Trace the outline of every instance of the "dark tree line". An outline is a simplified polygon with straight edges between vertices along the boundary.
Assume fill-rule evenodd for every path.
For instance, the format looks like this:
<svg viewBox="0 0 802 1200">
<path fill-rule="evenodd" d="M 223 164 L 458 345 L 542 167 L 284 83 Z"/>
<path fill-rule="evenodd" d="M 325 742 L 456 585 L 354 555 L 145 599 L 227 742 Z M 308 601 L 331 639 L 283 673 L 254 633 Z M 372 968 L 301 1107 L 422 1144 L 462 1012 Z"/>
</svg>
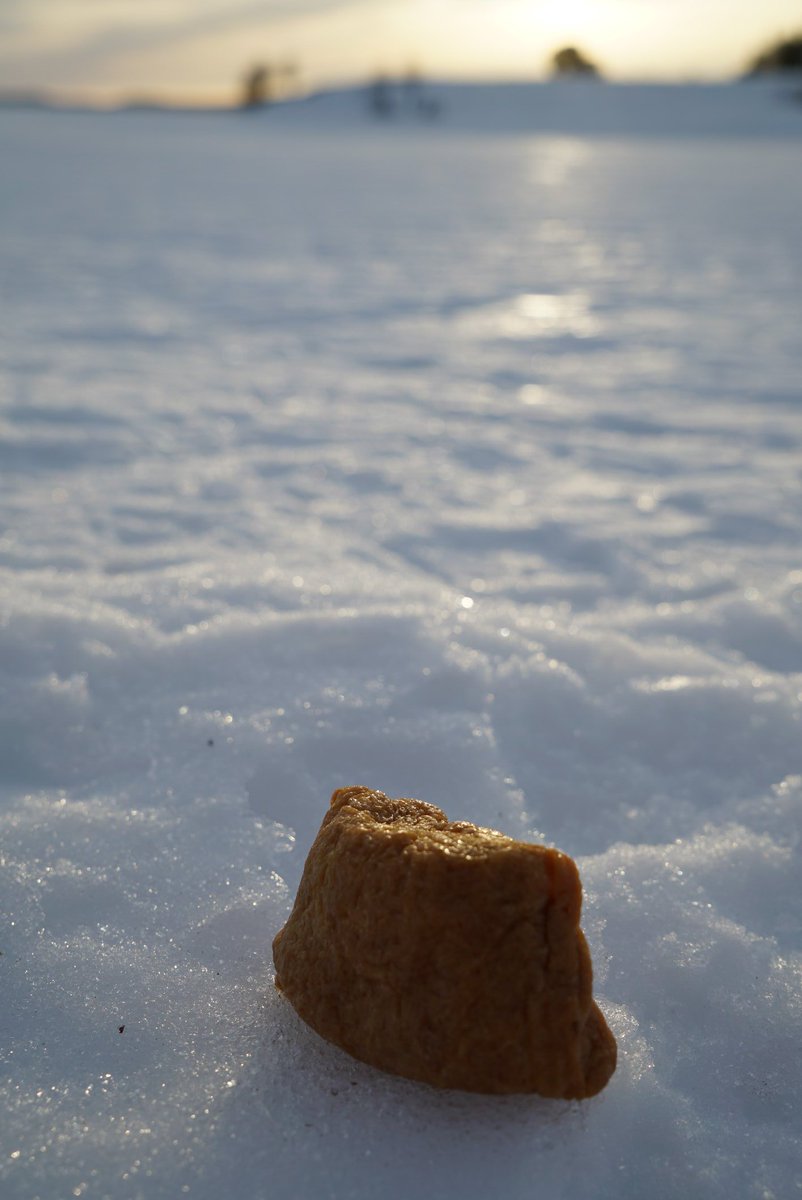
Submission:
<svg viewBox="0 0 802 1200">
<path fill-rule="evenodd" d="M 798 71 L 802 70 L 802 34 L 788 38 L 780 39 L 756 55 L 749 64 L 748 72 L 751 76 L 778 72 Z"/>
<path fill-rule="evenodd" d="M 286 94 L 296 80 L 297 69 L 294 63 L 259 63 L 250 68 L 243 77 L 240 103 L 241 107 L 247 109 L 256 109 L 265 106 Z"/>
<path fill-rule="evenodd" d="M 599 77 L 599 68 L 578 49 L 572 45 L 560 49 L 554 53 L 551 59 L 551 70 L 553 75 L 565 77 L 575 76 Z"/>
</svg>

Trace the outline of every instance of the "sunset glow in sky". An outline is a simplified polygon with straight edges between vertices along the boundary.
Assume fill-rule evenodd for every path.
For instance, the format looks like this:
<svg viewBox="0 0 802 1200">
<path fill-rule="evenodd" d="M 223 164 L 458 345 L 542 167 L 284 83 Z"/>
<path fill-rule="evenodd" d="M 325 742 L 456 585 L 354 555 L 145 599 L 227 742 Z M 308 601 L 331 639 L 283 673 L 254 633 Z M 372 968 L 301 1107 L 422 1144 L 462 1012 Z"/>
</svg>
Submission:
<svg viewBox="0 0 802 1200">
<path fill-rule="evenodd" d="M 802 27 L 802 5 L 793 0 L 643 0 L 0 0 L 0 87 L 49 87 L 100 100 L 130 93 L 224 100 L 233 95 L 245 68 L 257 61 L 291 61 L 299 65 L 301 83 L 309 87 L 362 79 L 379 71 L 400 72 L 413 64 L 429 76 L 488 79 L 530 79 L 542 77 L 550 54 L 563 44 L 577 44 L 613 79 L 722 79 L 737 74 L 764 43 Z"/>
</svg>

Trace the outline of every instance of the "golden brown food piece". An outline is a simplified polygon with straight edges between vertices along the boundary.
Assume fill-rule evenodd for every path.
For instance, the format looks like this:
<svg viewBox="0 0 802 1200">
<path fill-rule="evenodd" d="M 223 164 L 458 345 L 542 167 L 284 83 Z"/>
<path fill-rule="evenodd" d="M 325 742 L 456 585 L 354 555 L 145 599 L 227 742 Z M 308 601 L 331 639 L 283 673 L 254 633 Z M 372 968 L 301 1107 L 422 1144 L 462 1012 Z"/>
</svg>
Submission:
<svg viewBox="0 0 802 1200">
<path fill-rule="evenodd" d="M 292 914 L 273 942 L 276 982 L 303 1019 L 322 1036 L 374 1067 L 437 1086 L 489 1093 L 535 1093 L 564 1099 L 589 1097 L 605 1086 L 616 1067 L 616 1043 L 591 995 L 592 971 L 588 948 L 578 924 L 582 891 L 575 863 L 565 854 L 466 823 L 450 823 L 439 808 L 414 799 L 393 799 L 366 787 L 338 789 L 307 859 Z"/>
</svg>

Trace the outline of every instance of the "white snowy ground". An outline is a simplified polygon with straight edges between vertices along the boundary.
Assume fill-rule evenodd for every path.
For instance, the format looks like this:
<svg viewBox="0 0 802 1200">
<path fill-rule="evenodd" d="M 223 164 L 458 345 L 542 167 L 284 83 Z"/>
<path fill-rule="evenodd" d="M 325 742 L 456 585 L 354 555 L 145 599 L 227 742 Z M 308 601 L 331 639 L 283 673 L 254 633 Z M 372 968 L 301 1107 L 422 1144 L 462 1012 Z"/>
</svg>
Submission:
<svg viewBox="0 0 802 1200">
<path fill-rule="evenodd" d="M 799 1110 L 802 1102 L 800 828 L 802 824 L 802 347 L 802 143 L 797 139 L 493 137 L 441 128 L 292 130 L 278 113 L 257 118 L 0 114 L 0 285 L 3 291 L 0 433 L 0 761 L 1 1194 L 5 1200 L 76 1197 L 310 1200 L 314 1198 L 788 1198 L 802 1192 Z M 598 998 L 620 1042 L 620 1067 L 604 1094 L 582 1105 L 437 1093 L 360 1066 L 310 1033 L 273 989 L 270 941 L 286 916 L 306 851 L 334 787 L 352 782 L 428 799 L 461 817 L 555 844 L 579 858 Z"/>
</svg>

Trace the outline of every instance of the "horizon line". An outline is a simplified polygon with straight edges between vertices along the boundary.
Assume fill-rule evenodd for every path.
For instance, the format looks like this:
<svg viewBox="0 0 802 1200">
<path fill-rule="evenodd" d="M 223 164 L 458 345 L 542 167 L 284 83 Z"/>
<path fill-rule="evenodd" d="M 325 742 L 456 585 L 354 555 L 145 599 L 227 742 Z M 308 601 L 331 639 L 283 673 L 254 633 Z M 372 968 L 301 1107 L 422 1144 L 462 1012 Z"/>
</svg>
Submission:
<svg viewBox="0 0 802 1200">
<path fill-rule="evenodd" d="M 0 106 L 40 106 L 54 108 L 110 111 L 135 107 L 149 107 L 180 111 L 196 109 L 237 110 L 243 107 L 240 88 L 210 89 L 195 94 L 184 89 L 124 89 L 85 87 L 54 87 L 35 85 L 0 85 Z M 602 74 L 593 78 L 545 76 L 539 77 L 510 75 L 498 76 L 420 76 L 419 83 L 431 87 L 478 87 L 564 86 L 578 83 L 583 86 L 658 87 L 704 87 L 727 86 L 761 78 L 778 82 L 788 76 L 788 72 L 767 73 L 761 76 L 744 72 L 736 75 L 719 76 L 701 75 L 630 77 L 609 77 Z M 400 84 L 408 77 L 402 72 L 376 72 L 365 77 L 323 81 L 305 88 L 289 89 L 266 103 L 263 107 L 289 102 L 300 101 L 335 92 L 357 91 L 368 87 L 379 78 Z"/>
</svg>

